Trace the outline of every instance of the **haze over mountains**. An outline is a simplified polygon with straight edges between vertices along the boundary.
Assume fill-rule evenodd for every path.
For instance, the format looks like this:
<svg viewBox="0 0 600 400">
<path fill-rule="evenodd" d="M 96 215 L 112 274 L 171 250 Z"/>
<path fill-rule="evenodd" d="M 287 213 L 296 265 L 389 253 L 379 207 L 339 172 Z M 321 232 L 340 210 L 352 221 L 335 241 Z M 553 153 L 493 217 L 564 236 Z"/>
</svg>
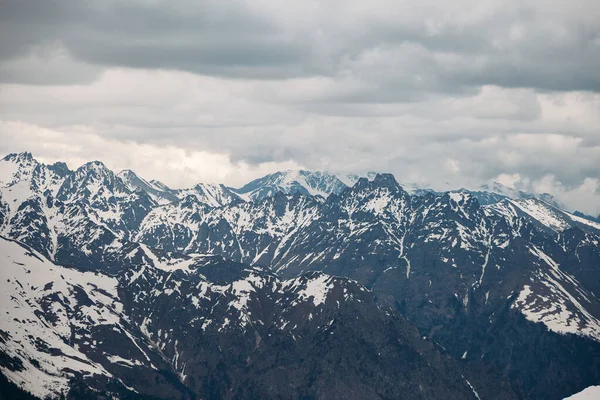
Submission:
<svg viewBox="0 0 600 400">
<path fill-rule="evenodd" d="M 518 192 L 499 185 L 440 193 L 427 188 L 399 184 L 393 175 L 337 176 L 323 172 L 285 171 L 265 176 L 238 189 L 202 183 L 188 189 L 171 189 L 157 181 L 146 181 L 131 171 L 113 172 L 100 162 L 90 162 L 71 172 L 62 162 L 45 166 L 28 153 L 7 155 L 0 163 L 0 224 L 2 312 L 0 316 L 0 369 L 8 381 L 1 387 L 16 391 L 12 383 L 38 397 L 100 398 L 107 392 L 121 398 L 219 398 L 482 399 L 561 399 L 600 382 L 600 222 L 564 210 L 551 196 Z"/>
<path fill-rule="evenodd" d="M 161 199 L 159 191 L 165 199 L 158 202 L 163 204 L 196 192 L 200 194 L 199 200 L 211 205 L 222 205 L 229 204 L 235 196 L 231 192 L 238 195 L 243 201 L 260 200 L 280 192 L 287 194 L 299 193 L 312 196 L 318 195 L 326 198 L 331 194 L 339 194 L 345 189 L 354 185 L 362 177 L 372 180 L 376 178 L 377 172 L 368 172 L 364 176 L 353 174 L 332 174 L 320 171 L 290 170 L 276 172 L 254 180 L 239 188 L 226 187 L 222 185 L 199 184 L 191 189 L 183 189 L 174 190 L 157 181 L 148 182 L 128 169 L 117 174 L 133 189 L 137 188 L 147 192 L 157 200 Z M 477 197 L 481 204 L 490 204 L 506 198 L 519 199 L 538 198 L 558 208 L 566 208 L 550 194 L 546 193 L 537 194 L 525 192 L 509 187 L 498 182 L 489 185 L 485 184 L 475 190 L 457 189 L 471 192 Z M 427 186 L 410 183 L 400 183 L 404 190 L 412 194 L 424 194 L 437 191 Z"/>
</svg>

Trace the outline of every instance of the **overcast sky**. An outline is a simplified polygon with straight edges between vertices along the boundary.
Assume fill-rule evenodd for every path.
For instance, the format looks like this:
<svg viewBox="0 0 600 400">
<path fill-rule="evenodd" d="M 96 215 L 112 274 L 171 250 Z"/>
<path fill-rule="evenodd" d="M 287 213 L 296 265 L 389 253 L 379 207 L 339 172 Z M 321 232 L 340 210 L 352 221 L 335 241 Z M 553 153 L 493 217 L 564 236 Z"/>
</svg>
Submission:
<svg viewBox="0 0 600 400">
<path fill-rule="evenodd" d="M 295 2 L 271 0 L 137 0 L 133 1 L 1 0 L 0 9 L 0 152 L 30 151 L 42 162 L 65 161 L 73 168 L 96 158 L 115 170 L 131 168 L 147 179 L 156 178 L 176 188 L 201 182 L 224 183 L 235 186 L 272 171 L 301 168 L 337 172 L 390 171 L 402 182 L 426 183 L 435 187 L 472 187 L 495 179 L 522 189 L 551 192 L 571 208 L 598 215 L 600 211 L 600 8 L 599 0 L 453 0 L 304 0 Z"/>
</svg>

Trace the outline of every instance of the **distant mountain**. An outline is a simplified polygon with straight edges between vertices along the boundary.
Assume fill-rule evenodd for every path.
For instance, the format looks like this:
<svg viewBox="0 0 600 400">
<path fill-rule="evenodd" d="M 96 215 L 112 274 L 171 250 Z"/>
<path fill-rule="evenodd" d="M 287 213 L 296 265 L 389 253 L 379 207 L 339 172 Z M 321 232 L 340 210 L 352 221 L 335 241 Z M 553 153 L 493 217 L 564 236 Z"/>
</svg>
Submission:
<svg viewBox="0 0 600 400">
<path fill-rule="evenodd" d="M 477 190 L 471 191 L 478 199 L 482 205 L 491 204 L 495 203 L 505 198 L 508 198 L 516 200 L 535 199 L 541 200 L 556 208 L 563 209 L 565 208 L 563 204 L 558 201 L 555 197 L 547 193 L 532 193 L 526 192 L 509 187 L 498 182 L 494 182 L 491 184 L 484 184 Z"/>
<path fill-rule="evenodd" d="M 0 286 L 4 310 L 0 317 L 0 371 L 9 381 L 39 396 L 63 394 L 71 398 L 94 398 L 100 391 L 121 398 L 284 398 L 293 392 L 293 398 L 415 398 L 560 399 L 600 382 L 600 224 L 567 212 L 539 198 L 503 198 L 481 205 L 481 193 L 465 190 L 440 193 L 407 191 L 390 173 L 358 178 L 351 186 L 327 173 L 290 174 L 256 183 L 255 187 L 239 195 L 226 187 L 201 185 L 181 192 L 126 174 L 116 175 L 100 162 L 90 162 L 71 172 L 64 164 L 43 165 L 26 152 L 0 160 Z M 178 199 L 162 203 L 149 189 L 175 194 Z"/>
<path fill-rule="evenodd" d="M 163 205 L 177 200 L 178 198 L 175 192 L 159 181 L 153 180 L 149 182 L 140 177 L 131 170 L 123 170 L 118 175 L 131 191 L 140 190 L 145 192 L 158 204 Z"/>
<path fill-rule="evenodd" d="M 551 205 L 556 208 L 565 209 L 564 205 L 558 201 L 555 197 L 547 193 L 543 193 L 539 194 L 526 192 L 509 187 L 498 182 L 494 182 L 490 184 L 485 184 L 475 189 L 467 189 L 463 188 L 455 190 L 449 190 L 456 192 L 468 192 L 476 198 L 482 206 L 497 203 L 505 199 L 512 199 L 516 200 L 529 199 L 539 199 Z M 429 193 L 438 194 L 443 194 L 445 191 L 436 190 L 427 185 L 412 183 L 400 182 L 400 186 L 411 195 L 423 196 Z M 373 180 L 378 173 L 370 172 L 363 175 L 352 174 L 339 176 L 340 180 L 348 186 L 352 186 L 362 177 Z"/>
<path fill-rule="evenodd" d="M 131 190 L 140 190 L 147 193 L 157 204 L 164 205 L 184 199 L 188 196 L 193 196 L 199 201 L 213 207 L 223 206 L 233 202 L 242 200 L 238 195 L 223 185 L 216 185 L 200 183 L 189 189 L 171 189 L 161 182 L 154 180 L 149 182 L 141 178 L 132 171 L 128 170 L 123 170 L 118 175 Z"/>
<path fill-rule="evenodd" d="M 399 185 L 407 192 L 412 195 L 422 196 L 431 193 L 439 193 L 427 186 L 414 183 L 409 183 L 403 182 Z M 370 181 L 374 180 L 378 173 L 374 172 L 368 172 L 367 174 L 361 175 L 356 174 L 338 175 L 339 179 L 343 181 L 348 187 L 354 186 L 360 178 L 365 178 Z"/>
<path fill-rule="evenodd" d="M 228 205 L 232 203 L 243 201 L 242 197 L 229 188 L 221 184 L 220 185 L 206 184 L 201 183 L 196 185 L 190 189 L 181 189 L 174 192 L 179 199 L 184 199 L 189 196 L 193 197 L 198 201 L 212 207 L 216 207 Z"/>
<path fill-rule="evenodd" d="M 558 233 L 571 228 L 577 227 L 585 231 L 590 231 L 600 235 L 600 223 L 564 211 L 544 201 L 533 198 L 517 200 L 505 199 L 498 202 L 486 206 L 486 210 L 498 213 L 510 218 L 525 216 L 536 224 L 538 228 L 545 230 L 551 233 Z"/>
<path fill-rule="evenodd" d="M 325 198 L 332 194 L 338 194 L 347 187 L 337 176 L 324 172 L 314 172 L 302 170 L 295 171 L 289 170 L 287 171 L 277 172 L 252 181 L 241 188 L 232 190 L 246 200 L 259 200 L 275 195 L 278 191 L 287 194 L 294 194 L 298 193 L 313 196 L 318 195 Z"/>
<path fill-rule="evenodd" d="M 133 171 L 125 170 L 118 175 L 131 190 L 141 190 L 147 193 L 157 204 L 164 205 L 183 199 L 188 196 L 194 196 L 199 201 L 213 207 L 223 206 L 238 201 L 259 201 L 267 197 L 273 196 L 278 192 L 291 195 L 298 193 L 326 198 L 331 194 L 340 194 L 344 189 L 354 186 L 361 177 L 371 180 L 375 178 L 377 172 L 369 172 L 362 175 L 356 174 L 331 174 L 327 172 L 299 170 L 290 170 L 273 173 L 254 180 L 240 188 L 233 188 L 220 185 L 200 183 L 191 188 L 174 190 L 157 181 L 146 181 L 138 176 Z M 481 205 L 487 205 L 497 203 L 505 199 L 521 200 L 530 199 L 539 199 L 559 209 L 565 209 L 564 205 L 551 195 L 547 193 L 536 194 L 522 191 L 509 187 L 498 182 L 494 182 L 490 184 L 485 184 L 474 190 L 460 189 L 455 191 L 467 191 L 477 198 Z M 429 193 L 440 194 L 445 192 L 435 190 L 429 186 L 412 183 L 399 183 L 411 195 L 423 196 Z M 574 214 L 578 216 L 598 222 L 595 218 Z"/>
<path fill-rule="evenodd" d="M 357 183 L 360 178 L 365 178 L 371 181 L 372 180 L 376 177 L 377 173 L 375 172 L 368 172 L 366 173 L 361 175 L 357 174 L 341 174 L 337 175 L 338 179 L 340 179 L 345 185 L 349 187 L 353 186 Z"/>
<path fill-rule="evenodd" d="M 574 211 L 573 214 L 581 218 L 584 218 L 593 222 L 597 222 L 600 223 L 600 214 L 598 217 L 594 217 L 583 213 L 578 211 Z"/>
</svg>

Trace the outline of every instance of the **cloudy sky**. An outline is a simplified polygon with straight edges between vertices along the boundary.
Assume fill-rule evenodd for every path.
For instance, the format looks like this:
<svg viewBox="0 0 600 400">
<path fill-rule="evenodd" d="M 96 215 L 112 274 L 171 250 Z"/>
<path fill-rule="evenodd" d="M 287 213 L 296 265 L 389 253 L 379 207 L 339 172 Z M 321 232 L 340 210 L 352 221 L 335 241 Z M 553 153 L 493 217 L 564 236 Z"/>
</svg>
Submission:
<svg viewBox="0 0 600 400">
<path fill-rule="evenodd" d="M 157 178 L 176 188 L 200 182 L 221 182 L 235 186 L 274 170 L 303 168 L 339 172 L 390 171 L 402 182 L 415 182 L 436 187 L 471 187 L 494 180 L 529 190 L 553 193 L 571 208 L 600 214 L 600 3 L 596 0 L 547 1 L 531 0 L 306 0 L 295 2 L 271 0 L 133 0 L 122 1 L 2 0 L 0 10 L 0 153 L 29 150 L 41 161 L 65 160 L 72 168 L 97 158 L 115 170 L 130 168 L 147 178 Z"/>
</svg>

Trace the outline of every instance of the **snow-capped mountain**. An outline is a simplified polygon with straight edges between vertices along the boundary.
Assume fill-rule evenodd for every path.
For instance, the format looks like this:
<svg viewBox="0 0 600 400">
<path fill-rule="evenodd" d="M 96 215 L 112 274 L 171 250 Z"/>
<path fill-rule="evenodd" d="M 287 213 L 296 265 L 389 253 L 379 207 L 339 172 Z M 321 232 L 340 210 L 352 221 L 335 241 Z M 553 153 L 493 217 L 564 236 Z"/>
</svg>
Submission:
<svg viewBox="0 0 600 400">
<path fill-rule="evenodd" d="M 535 193 L 525 192 L 502 184 L 498 182 L 494 182 L 490 184 L 485 184 L 470 192 L 479 199 L 480 204 L 485 205 L 496 203 L 504 199 L 522 200 L 533 199 L 538 199 L 556 208 L 563 209 L 565 208 L 563 204 L 558 201 L 555 197 L 548 193 Z"/>
<path fill-rule="evenodd" d="M 154 209 L 144 220 L 140 226 L 135 240 L 159 248 L 171 251 L 222 254 L 239 261 L 251 263 L 260 263 L 270 255 L 278 253 L 277 244 L 286 237 L 292 238 L 293 233 L 316 217 L 318 200 L 297 194 L 292 196 L 279 192 L 274 196 L 255 202 L 239 202 L 228 207 L 212 208 L 192 197 L 181 202 Z"/>
<path fill-rule="evenodd" d="M 350 186 L 325 174 L 263 181 L 240 197 L 222 186 L 201 185 L 181 192 L 146 181 L 141 182 L 179 196 L 176 200 L 160 202 L 128 173 L 118 176 L 97 161 L 70 172 L 63 163 L 49 166 L 37 162 L 29 154 L 9 155 L 0 162 L 0 218 L 3 240 L 2 290 L 7 293 L 0 335 L 0 368 L 10 381 L 40 393 L 57 393 L 55 386 L 87 397 L 95 390 L 107 390 L 119 397 L 151 395 L 161 398 L 226 398 L 275 398 L 283 393 L 300 393 L 309 398 L 436 398 L 497 398 L 562 399 L 600 381 L 600 231 L 597 223 L 567 212 L 539 198 L 503 199 L 490 204 L 479 202 L 481 194 L 466 189 L 442 193 L 407 190 L 389 173 L 359 178 Z M 27 335 L 41 338 L 52 346 L 38 348 Z M 26 311 L 27 319 L 14 316 Z"/>
<path fill-rule="evenodd" d="M 74 171 L 68 170 L 64 164 L 44 165 L 33 159 L 28 152 L 18 155 L 12 154 L 0 161 L 0 170 L 3 174 L 0 190 L 0 208 L 4 211 L 1 219 L 0 233 L 29 245 L 49 258 L 65 264 L 93 267 L 102 261 L 111 251 L 119 250 L 124 240 L 128 240 L 134 228 L 138 226 L 143 218 L 156 204 L 144 191 L 131 191 L 122 180 L 100 162 L 87 163 Z"/>
<path fill-rule="evenodd" d="M 155 180 L 147 181 L 140 177 L 130 170 L 123 170 L 118 175 L 123 181 L 129 189 L 133 191 L 138 190 L 145 192 L 159 205 L 164 205 L 182 200 L 189 196 L 194 196 L 198 201 L 213 207 L 227 205 L 233 202 L 242 201 L 242 198 L 228 188 L 223 185 L 219 185 L 200 183 L 189 189 L 172 189 L 161 182 Z"/>
<path fill-rule="evenodd" d="M 412 195 L 422 196 L 428 193 L 437 193 L 436 191 L 429 187 L 425 185 L 421 185 L 416 183 L 405 182 L 401 182 L 400 185 L 407 192 Z M 337 175 L 340 180 L 349 187 L 353 186 L 357 183 L 360 178 L 365 178 L 370 181 L 374 180 L 378 173 L 376 172 L 369 172 L 362 175 L 357 174 L 353 174 Z"/>
<path fill-rule="evenodd" d="M 600 224 L 600 215 L 596 217 L 591 216 L 578 211 L 574 211 L 573 213 L 574 215 L 594 222 L 599 222 Z"/>
<path fill-rule="evenodd" d="M 397 399 L 429 398 L 440 394 L 449 399 L 476 399 L 474 385 L 481 385 L 483 394 L 489 391 L 472 368 L 463 366 L 440 353 L 433 343 L 423 339 L 400 318 L 377 307 L 370 292 L 356 282 L 321 274 L 310 274 L 283 281 L 264 270 L 230 262 L 216 256 L 198 256 L 170 266 L 161 261 L 161 255 L 142 245 L 131 251 L 131 258 L 139 258 L 137 266 L 126 269 L 114 277 L 57 266 L 32 249 L 1 238 L 2 308 L 1 372 L 13 382 L 39 397 L 99 397 L 98 392 L 114 397 L 189 398 L 194 395 L 206 398 L 262 398 L 302 391 L 306 396 L 378 398 L 382 390 Z M 348 362 L 360 361 L 361 372 L 348 368 Z M 324 361 L 328 368 L 318 368 Z M 314 377 L 315 367 L 321 372 Z M 411 382 L 398 386 L 399 381 Z"/>
<path fill-rule="evenodd" d="M 222 184 L 218 185 L 201 183 L 190 189 L 183 189 L 175 191 L 176 196 L 181 200 L 183 200 L 190 196 L 194 197 L 199 202 L 212 207 L 216 207 L 223 206 L 244 201 L 240 196 L 233 191 Z"/>
<path fill-rule="evenodd" d="M 191 188 L 174 190 L 157 181 L 146 181 L 138 176 L 133 171 L 125 170 L 118 175 L 131 190 L 141 190 L 146 192 L 157 204 L 164 205 L 189 196 L 194 196 L 199 201 L 213 207 L 223 206 L 240 200 L 249 201 L 258 201 L 274 195 L 278 192 L 289 194 L 299 193 L 312 196 L 318 195 L 326 198 L 331 194 L 340 194 L 344 189 L 354 186 L 360 178 L 365 178 L 371 181 L 377 176 L 377 172 L 369 172 L 361 175 L 357 174 L 331 174 L 327 172 L 299 170 L 290 170 L 278 172 L 256 179 L 237 189 L 220 185 L 201 183 Z M 474 190 L 462 189 L 456 191 L 467 191 L 477 198 L 481 205 L 495 204 L 505 199 L 521 200 L 532 199 L 537 199 L 561 210 L 565 208 L 555 197 L 547 193 L 530 193 L 515 189 L 497 182 L 482 185 Z M 411 195 L 423 196 L 429 193 L 440 194 L 445 193 L 425 185 L 401 181 L 400 186 Z"/>
<path fill-rule="evenodd" d="M 232 190 L 246 200 L 260 200 L 274 195 L 278 192 L 282 192 L 286 194 L 292 194 L 299 193 L 312 196 L 319 195 L 325 198 L 332 194 L 338 194 L 348 186 L 336 176 L 325 172 L 314 172 L 302 170 L 287 170 L 289 171 L 277 172 L 252 181 L 241 188 Z"/>
<path fill-rule="evenodd" d="M 486 206 L 485 209 L 503 215 L 510 219 L 518 217 L 525 216 L 536 224 L 541 229 L 554 233 L 558 233 L 570 228 L 577 227 L 583 230 L 600 234 L 600 223 L 569 213 L 541 200 L 533 198 L 517 200 L 504 199 L 496 203 Z"/>
<path fill-rule="evenodd" d="M 147 193 L 157 204 L 162 205 L 170 203 L 177 200 L 178 198 L 174 191 L 161 182 L 155 180 L 147 181 L 140 177 L 131 170 L 123 170 L 117 175 L 131 191 L 141 190 Z"/>
<path fill-rule="evenodd" d="M 377 174 L 377 173 L 373 172 L 369 172 L 367 173 L 362 175 L 356 174 L 341 174 L 337 175 L 338 179 L 340 179 L 345 185 L 349 187 L 354 186 L 359 179 L 361 178 L 365 178 L 369 180 L 373 180 Z"/>
<path fill-rule="evenodd" d="M 29 244 L 49 255 L 55 253 L 58 241 L 57 236 L 52 228 L 54 213 L 50 209 L 56 198 L 63 181 L 71 174 L 65 164 L 59 163 L 49 166 L 37 162 L 29 152 L 19 154 L 10 154 L 0 161 L 0 232 L 4 234 Z"/>
</svg>

